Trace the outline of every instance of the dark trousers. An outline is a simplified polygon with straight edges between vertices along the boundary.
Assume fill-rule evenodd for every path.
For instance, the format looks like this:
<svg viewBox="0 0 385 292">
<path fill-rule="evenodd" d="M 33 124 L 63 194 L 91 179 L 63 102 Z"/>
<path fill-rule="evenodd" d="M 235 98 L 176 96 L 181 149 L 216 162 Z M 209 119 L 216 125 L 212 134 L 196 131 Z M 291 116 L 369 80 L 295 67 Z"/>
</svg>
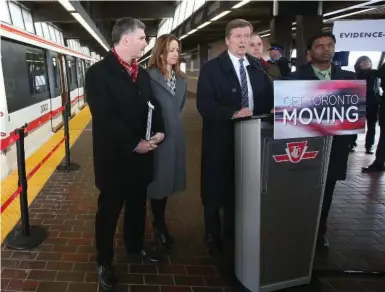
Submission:
<svg viewBox="0 0 385 292">
<path fill-rule="evenodd" d="M 323 238 L 325 235 L 327 231 L 327 220 L 329 213 L 333 197 L 334 190 L 336 185 L 336 181 L 334 180 L 327 180 L 326 182 L 323 200 L 321 214 L 318 233 L 318 238 Z"/>
<path fill-rule="evenodd" d="M 121 210 L 124 204 L 124 226 L 123 231 L 125 244 L 127 251 L 138 251 L 143 248 L 145 229 L 146 201 L 146 190 L 147 186 L 137 186 L 135 192 L 127 194 L 124 196 L 115 192 L 101 191 L 98 200 L 98 207 L 95 224 L 95 234 L 97 254 L 97 261 L 98 265 L 110 265 L 113 260 L 114 252 L 113 248 L 114 244 L 114 237 L 117 225 L 117 223 Z M 123 189 L 120 193 L 125 193 Z"/>
<path fill-rule="evenodd" d="M 368 149 L 372 147 L 374 143 L 375 139 L 376 124 L 378 120 L 379 109 L 379 105 L 378 104 L 374 104 L 367 107 L 366 112 L 366 116 L 367 130 L 365 140 L 365 148 Z M 357 135 L 352 135 L 352 142 L 351 147 L 356 147 L 357 145 L 356 140 L 357 142 Z"/>
<path fill-rule="evenodd" d="M 235 200 L 234 195 L 228 197 L 225 201 L 222 206 L 218 206 L 218 204 L 213 204 L 210 202 L 204 203 L 204 216 L 206 233 L 210 233 L 215 237 L 213 238 L 219 239 L 222 235 L 222 230 L 224 237 L 230 240 L 233 240 L 235 232 Z M 220 215 L 220 210 L 223 206 L 223 225 Z"/>
<path fill-rule="evenodd" d="M 365 142 L 365 147 L 368 148 L 372 147 L 375 141 L 375 136 L 376 124 L 378 120 L 379 109 L 379 105 L 378 104 L 374 104 L 367 107 L 366 115 L 367 125 L 367 130 Z"/>
<path fill-rule="evenodd" d="M 374 164 L 376 164 L 380 166 L 383 166 L 385 162 L 385 125 L 381 125 L 380 128 L 380 135 L 377 147 L 376 154 L 375 153 L 376 157 Z"/>
<path fill-rule="evenodd" d="M 167 202 L 167 197 L 159 199 L 152 199 L 150 200 L 152 213 L 153 215 L 153 226 L 160 229 L 165 229 L 166 227 L 166 222 L 165 218 L 166 214 L 165 213 Z"/>
</svg>

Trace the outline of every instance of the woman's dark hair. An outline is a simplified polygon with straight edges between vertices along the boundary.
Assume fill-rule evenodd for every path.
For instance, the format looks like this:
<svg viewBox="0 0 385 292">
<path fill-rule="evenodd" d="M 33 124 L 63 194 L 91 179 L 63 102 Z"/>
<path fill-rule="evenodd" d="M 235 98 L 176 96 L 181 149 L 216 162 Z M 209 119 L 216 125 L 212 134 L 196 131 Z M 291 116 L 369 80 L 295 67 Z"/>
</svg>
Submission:
<svg viewBox="0 0 385 292">
<path fill-rule="evenodd" d="M 367 61 L 372 63 L 371 59 L 367 56 L 362 56 L 358 58 L 354 66 L 355 71 L 356 73 L 360 70 L 360 66 L 361 62 Z"/>
</svg>

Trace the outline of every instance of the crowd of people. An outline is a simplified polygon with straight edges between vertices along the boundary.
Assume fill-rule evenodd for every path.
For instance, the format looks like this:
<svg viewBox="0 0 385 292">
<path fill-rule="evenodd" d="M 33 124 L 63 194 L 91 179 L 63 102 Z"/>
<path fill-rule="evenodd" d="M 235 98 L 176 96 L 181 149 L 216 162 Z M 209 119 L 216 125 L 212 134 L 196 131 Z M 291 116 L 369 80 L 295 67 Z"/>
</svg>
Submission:
<svg viewBox="0 0 385 292">
<path fill-rule="evenodd" d="M 187 90 L 187 78 L 180 68 L 181 42 L 174 35 L 166 34 L 157 38 L 147 69 L 139 66 L 137 62 L 146 47 L 145 25 L 137 19 L 125 18 L 116 22 L 112 32 L 113 48 L 104 59 L 90 67 L 86 74 L 85 89 L 92 118 L 93 148 L 95 183 L 100 192 L 95 227 L 99 284 L 106 290 L 111 290 L 117 285 L 112 266 L 114 255 L 114 235 L 121 210 L 124 205 L 124 239 L 127 253 L 139 255 L 152 263 L 160 263 L 160 258 L 144 244 L 147 198 L 151 204 L 153 230 L 161 244 L 170 250 L 176 240 L 169 232 L 166 222 L 166 209 L 168 198 L 184 191 L 186 187 L 185 141 L 181 113 L 185 105 Z M 203 121 L 201 175 L 201 195 L 204 208 L 205 236 L 207 244 L 223 252 L 232 252 L 234 243 L 234 138 L 233 119 L 260 114 L 270 114 L 273 108 L 273 80 L 285 77 L 295 80 L 330 80 L 364 78 L 368 81 L 368 132 L 366 142 L 366 151 L 371 154 L 374 141 L 374 133 L 379 102 L 381 133 L 375 161 L 365 171 L 384 170 L 384 128 L 384 98 L 378 96 L 375 78 L 383 76 L 384 70 L 372 70 L 368 58 L 362 58 L 357 61 L 356 73 L 343 70 L 332 63 L 336 39 L 331 33 L 320 33 L 309 39 L 307 46 L 307 64 L 292 72 L 288 60 L 283 57 L 283 47 L 273 43 L 269 49 L 270 59 L 266 61 L 262 59 L 263 45 L 260 36 L 254 33 L 252 25 L 244 19 L 235 19 L 228 23 L 225 29 L 226 50 L 201 66 L 197 88 L 196 104 Z M 326 236 L 326 222 L 336 182 L 345 179 L 349 152 L 354 144 L 354 136 L 334 136 L 316 248 L 323 249 L 328 247 Z M 151 137 L 145 137 L 149 127 L 147 117 L 152 109 Z M 223 221 L 220 215 L 220 209 L 224 210 Z"/>
</svg>

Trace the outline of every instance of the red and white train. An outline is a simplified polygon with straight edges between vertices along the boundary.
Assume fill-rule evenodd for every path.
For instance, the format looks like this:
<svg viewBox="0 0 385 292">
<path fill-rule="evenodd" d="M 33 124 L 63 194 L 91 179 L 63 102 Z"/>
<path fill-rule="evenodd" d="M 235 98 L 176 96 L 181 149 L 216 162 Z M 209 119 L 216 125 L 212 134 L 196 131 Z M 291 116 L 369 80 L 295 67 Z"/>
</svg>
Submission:
<svg viewBox="0 0 385 292">
<path fill-rule="evenodd" d="M 63 126 L 64 105 L 70 94 L 71 106 L 71 117 L 75 116 L 85 105 L 83 84 L 86 69 L 95 61 L 89 56 L 3 22 L 1 22 L 0 96 L 0 130 L 1 152 L 0 156 L 1 164 L 1 181 L 17 168 L 16 149 L 16 143 L 17 137 L 14 133 L 15 129 L 27 124 L 28 135 L 25 139 L 25 152 L 26 158 L 38 149 L 56 132 Z"/>
</svg>

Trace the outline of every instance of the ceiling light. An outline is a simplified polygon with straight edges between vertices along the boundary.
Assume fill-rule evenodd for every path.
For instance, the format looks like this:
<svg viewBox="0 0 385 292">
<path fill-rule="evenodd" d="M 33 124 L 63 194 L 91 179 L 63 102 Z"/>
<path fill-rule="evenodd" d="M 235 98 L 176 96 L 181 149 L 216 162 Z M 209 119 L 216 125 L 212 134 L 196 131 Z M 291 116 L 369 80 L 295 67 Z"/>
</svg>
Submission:
<svg viewBox="0 0 385 292">
<path fill-rule="evenodd" d="M 79 13 L 71 13 L 74 18 L 92 35 L 106 51 L 109 51 L 109 49 L 100 38 L 96 33 L 82 17 Z"/>
<path fill-rule="evenodd" d="M 67 0 L 58 0 L 58 1 L 67 11 L 72 12 L 76 11 L 72 4 Z"/>
<path fill-rule="evenodd" d="M 197 27 L 197 29 L 200 29 L 206 26 L 212 22 L 208 21 L 204 23 Z"/>
<path fill-rule="evenodd" d="M 233 6 L 232 9 L 236 9 L 248 3 L 249 2 L 251 1 L 249 0 L 244 0 L 239 3 Z"/>
<path fill-rule="evenodd" d="M 366 1 L 366 2 L 351 6 L 350 6 L 346 8 L 341 9 L 329 12 L 324 14 L 323 16 L 328 16 L 336 14 L 341 12 L 345 12 L 345 11 L 357 8 L 364 7 L 368 5 L 375 4 L 373 3 L 381 2 L 381 0 L 374 0 L 370 1 Z"/>
<path fill-rule="evenodd" d="M 210 20 L 212 22 L 219 19 L 220 18 L 231 12 L 232 11 L 228 10 L 226 11 L 225 11 L 216 16 Z"/>
<path fill-rule="evenodd" d="M 191 30 L 191 31 L 186 34 L 189 35 L 190 35 L 197 31 L 199 29 L 195 29 Z"/>
<path fill-rule="evenodd" d="M 323 20 L 324 24 L 326 22 L 330 22 L 330 21 L 346 17 L 351 16 L 362 13 L 375 9 L 376 8 L 370 8 L 366 9 L 350 13 L 338 16 L 332 18 L 326 19 Z"/>
</svg>

